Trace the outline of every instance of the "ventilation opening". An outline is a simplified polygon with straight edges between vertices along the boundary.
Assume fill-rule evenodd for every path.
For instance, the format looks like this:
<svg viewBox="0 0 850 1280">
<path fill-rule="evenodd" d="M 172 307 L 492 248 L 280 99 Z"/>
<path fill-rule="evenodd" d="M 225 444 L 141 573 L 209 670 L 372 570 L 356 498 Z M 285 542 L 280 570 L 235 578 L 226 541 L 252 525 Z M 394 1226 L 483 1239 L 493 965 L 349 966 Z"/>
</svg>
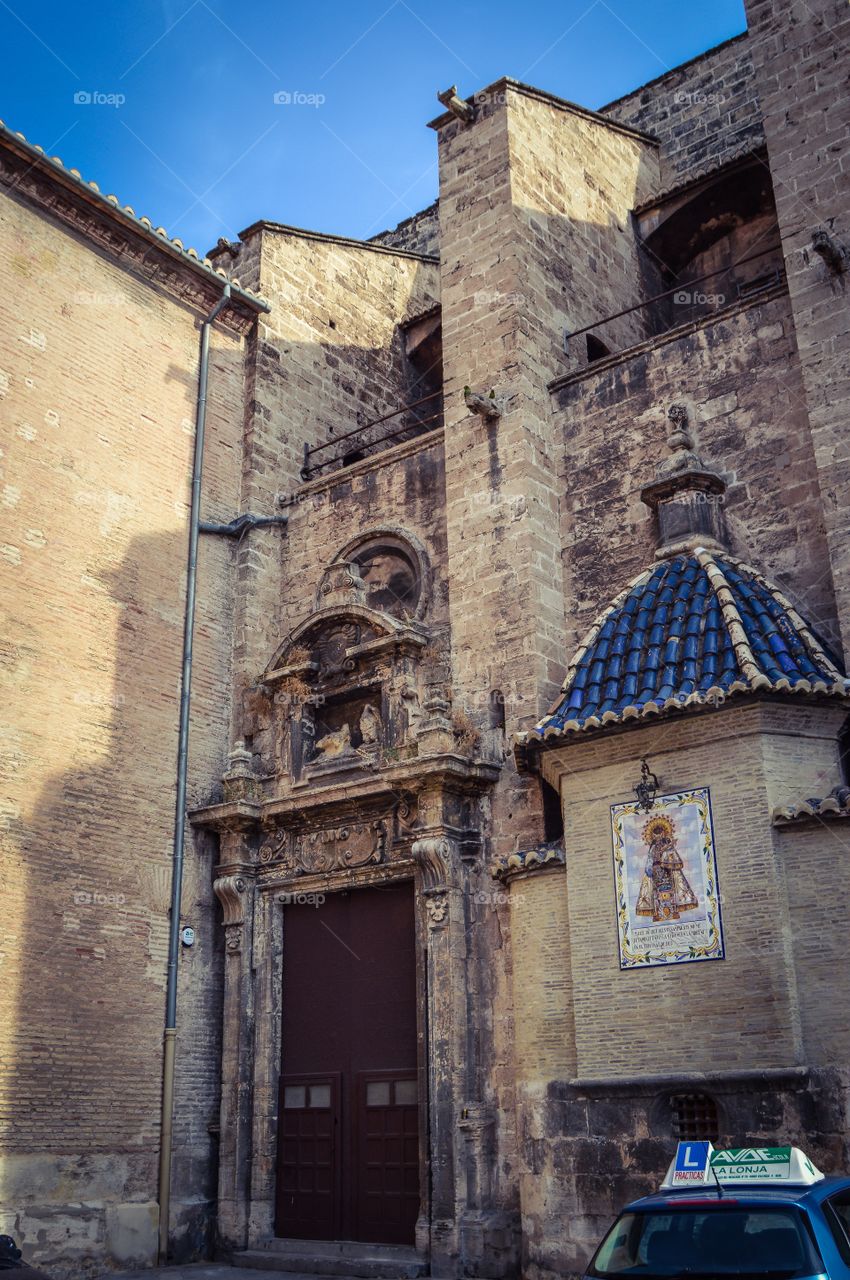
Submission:
<svg viewBox="0 0 850 1280">
<path fill-rule="evenodd" d="M 357 449 L 345 454 L 342 459 L 342 464 L 344 467 L 349 466 L 356 462 L 363 460 L 366 456 L 364 451 Z"/>
<path fill-rule="evenodd" d="M 684 1093 L 673 1095 L 670 1099 L 673 1123 L 673 1136 L 681 1140 L 699 1140 L 716 1142 L 719 1137 L 718 1114 L 716 1104 L 710 1096 L 700 1093 Z"/>
<path fill-rule="evenodd" d="M 601 339 L 592 334 L 586 334 L 587 359 L 591 362 L 604 358 L 611 354 L 610 349 Z"/>
<path fill-rule="evenodd" d="M 541 788 L 543 809 L 544 831 L 544 838 L 546 842 L 562 840 L 564 835 L 563 819 L 560 798 L 557 791 L 545 780 L 541 778 Z"/>
</svg>

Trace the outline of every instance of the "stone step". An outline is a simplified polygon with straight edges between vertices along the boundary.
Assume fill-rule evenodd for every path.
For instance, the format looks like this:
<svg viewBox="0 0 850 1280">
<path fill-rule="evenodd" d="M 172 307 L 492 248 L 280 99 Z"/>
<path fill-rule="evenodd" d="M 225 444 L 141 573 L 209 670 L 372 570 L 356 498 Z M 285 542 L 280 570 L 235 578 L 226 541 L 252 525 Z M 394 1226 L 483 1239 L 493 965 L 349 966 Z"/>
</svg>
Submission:
<svg viewBox="0 0 850 1280">
<path fill-rule="evenodd" d="M 283 1273 L 307 1274 L 317 1277 L 344 1277 L 348 1280 L 416 1280 L 427 1273 L 427 1263 L 414 1248 L 344 1241 L 315 1241 L 275 1239 L 260 1248 L 233 1253 L 233 1264 L 244 1268 Z"/>
</svg>

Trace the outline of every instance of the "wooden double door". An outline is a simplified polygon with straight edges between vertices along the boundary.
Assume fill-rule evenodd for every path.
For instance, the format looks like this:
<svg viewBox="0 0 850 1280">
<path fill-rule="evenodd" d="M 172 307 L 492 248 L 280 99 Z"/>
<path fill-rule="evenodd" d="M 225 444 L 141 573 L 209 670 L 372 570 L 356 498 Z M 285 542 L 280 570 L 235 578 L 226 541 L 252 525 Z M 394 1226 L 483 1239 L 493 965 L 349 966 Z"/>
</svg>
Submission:
<svg viewBox="0 0 850 1280">
<path fill-rule="evenodd" d="M 419 1094 L 417 1067 L 415 945 L 413 885 L 403 883 L 327 895 L 318 906 L 297 902 L 284 905 L 282 1063 L 279 1104 L 276 1234 L 285 1237 L 412 1244 L 419 1207 Z"/>
</svg>

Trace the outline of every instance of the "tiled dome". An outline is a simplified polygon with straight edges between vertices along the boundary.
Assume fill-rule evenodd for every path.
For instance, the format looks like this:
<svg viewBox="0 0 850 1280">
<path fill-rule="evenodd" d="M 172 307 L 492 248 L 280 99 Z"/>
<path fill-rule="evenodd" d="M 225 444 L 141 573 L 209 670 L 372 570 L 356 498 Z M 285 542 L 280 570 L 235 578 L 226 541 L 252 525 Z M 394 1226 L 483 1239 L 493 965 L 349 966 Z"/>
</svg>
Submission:
<svg viewBox="0 0 850 1280">
<path fill-rule="evenodd" d="M 599 615 L 571 662 L 560 698 L 534 729 L 519 736 L 519 745 L 568 736 L 575 732 L 722 701 L 731 695 L 758 692 L 850 695 L 850 684 L 788 600 L 755 571 L 732 557 L 699 548 L 663 561 L 641 574 Z"/>
</svg>

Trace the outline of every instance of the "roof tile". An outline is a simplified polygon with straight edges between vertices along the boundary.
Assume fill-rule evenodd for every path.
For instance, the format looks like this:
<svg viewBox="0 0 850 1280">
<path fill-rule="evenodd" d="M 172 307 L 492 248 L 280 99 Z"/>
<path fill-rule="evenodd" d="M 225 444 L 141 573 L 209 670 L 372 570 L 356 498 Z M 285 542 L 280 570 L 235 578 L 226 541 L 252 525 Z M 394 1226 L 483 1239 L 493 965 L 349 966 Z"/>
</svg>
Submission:
<svg viewBox="0 0 850 1280">
<path fill-rule="evenodd" d="M 666 559 L 644 572 L 598 616 L 571 662 L 560 698 L 535 728 L 516 737 L 519 747 L 544 738 L 549 741 L 603 725 L 724 701 L 729 695 L 757 692 L 825 693 L 850 698 L 850 682 L 787 599 L 755 570 L 728 555 L 697 548 L 693 552 Z"/>
</svg>

